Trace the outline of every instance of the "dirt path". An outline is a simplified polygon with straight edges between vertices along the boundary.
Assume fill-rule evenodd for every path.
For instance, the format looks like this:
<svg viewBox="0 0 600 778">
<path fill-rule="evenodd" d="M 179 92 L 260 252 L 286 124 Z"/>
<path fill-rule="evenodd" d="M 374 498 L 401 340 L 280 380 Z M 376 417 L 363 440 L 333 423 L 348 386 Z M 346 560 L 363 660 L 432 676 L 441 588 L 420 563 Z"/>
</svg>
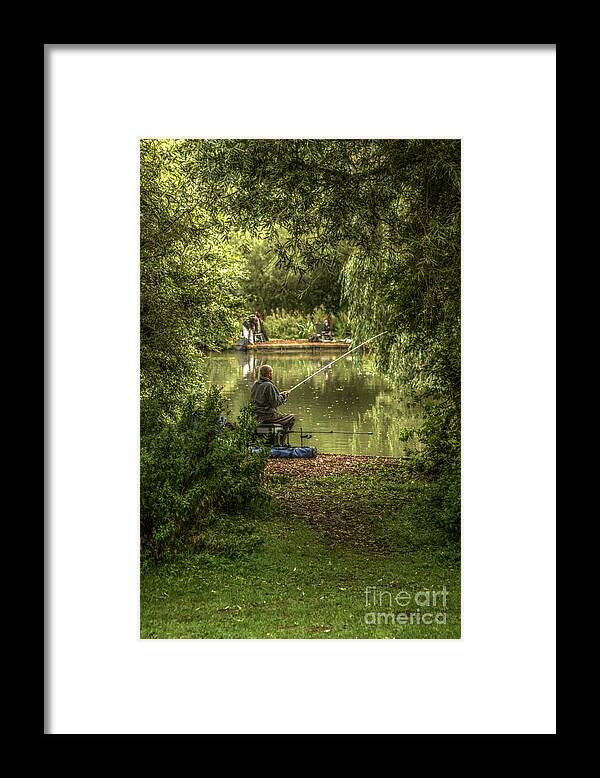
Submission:
<svg viewBox="0 0 600 778">
<path fill-rule="evenodd" d="M 364 464 L 375 464 L 379 466 L 394 468 L 399 466 L 400 460 L 388 457 L 342 455 L 336 454 L 319 454 L 313 459 L 269 459 L 265 469 L 265 475 L 282 474 L 289 475 L 294 478 L 319 477 L 331 475 L 356 474 L 364 470 Z"/>
<path fill-rule="evenodd" d="M 303 519 L 330 542 L 344 545 L 365 551 L 383 553 L 387 550 L 385 544 L 375 537 L 368 490 L 353 488 L 331 491 L 328 486 L 317 481 L 313 484 L 310 479 L 338 475 L 358 475 L 365 472 L 364 464 L 374 464 L 392 469 L 399 468 L 400 460 L 383 457 L 354 456 L 327 454 L 321 454 L 313 459 L 303 459 L 269 460 L 265 470 L 266 475 L 289 475 L 295 480 L 278 486 L 274 491 L 284 507 L 285 512 Z"/>
</svg>

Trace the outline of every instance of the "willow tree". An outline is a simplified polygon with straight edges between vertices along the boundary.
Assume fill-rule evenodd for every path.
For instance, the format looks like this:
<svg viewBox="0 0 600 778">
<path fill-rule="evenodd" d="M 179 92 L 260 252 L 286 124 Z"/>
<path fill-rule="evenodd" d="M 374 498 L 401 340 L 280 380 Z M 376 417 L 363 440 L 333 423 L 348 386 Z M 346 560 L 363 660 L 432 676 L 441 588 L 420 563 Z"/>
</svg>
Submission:
<svg viewBox="0 0 600 778">
<path fill-rule="evenodd" d="M 234 140 L 188 141 L 186 157 L 195 178 L 198 194 L 207 209 L 214 214 L 213 225 L 223 230 L 240 229 L 267 239 L 281 267 L 296 272 L 326 262 L 342 245 L 348 256 L 343 268 L 343 286 L 356 337 L 363 339 L 387 329 L 391 334 L 375 342 L 379 367 L 397 380 L 409 382 L 414 390 L 435 395 L 423 432 L 427 448 L 426 464 L 430 472 L 439 474 L 450 465 L 457 476 L 460 402 L 460 141 L 456 140 Z"/>
<path fill-rule="evenodd" d="M 280 259 L 268 241 L 250 237 L 246 242 L 244 253 L 247 265 L 246 278 L 243 284 L 243 290 L 249 302 L 267 315 L 277 309 L 284 309 L 289 312 L 296 311 L 308 314 L 318 308 L 323 308 L 332 313 L 340 313 L 342 289 L 341 270 L 348 256 L 348 251 L 341 247 L 337 250 L 332 250 L 330 257 L 309 269 L 300 258 L 294 258 L 289 267 L 282 267 Z M 278 239 L 279 245 L 283 242 L 280 235 Z"/>
</svg>

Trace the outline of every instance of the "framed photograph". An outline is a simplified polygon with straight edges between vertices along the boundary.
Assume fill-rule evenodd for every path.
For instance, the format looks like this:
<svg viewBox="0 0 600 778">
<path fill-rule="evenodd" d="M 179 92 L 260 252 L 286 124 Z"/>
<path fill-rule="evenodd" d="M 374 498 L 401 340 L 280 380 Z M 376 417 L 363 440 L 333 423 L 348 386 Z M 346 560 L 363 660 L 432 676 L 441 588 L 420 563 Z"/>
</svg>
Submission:
<svg viewBox="0 0 600 778">
<path fill-rule="evenodd" d="M 45 44 L 46 356 L 46 734 L 555 734 L 555 264 L 556 44 Z"/>
</svg>

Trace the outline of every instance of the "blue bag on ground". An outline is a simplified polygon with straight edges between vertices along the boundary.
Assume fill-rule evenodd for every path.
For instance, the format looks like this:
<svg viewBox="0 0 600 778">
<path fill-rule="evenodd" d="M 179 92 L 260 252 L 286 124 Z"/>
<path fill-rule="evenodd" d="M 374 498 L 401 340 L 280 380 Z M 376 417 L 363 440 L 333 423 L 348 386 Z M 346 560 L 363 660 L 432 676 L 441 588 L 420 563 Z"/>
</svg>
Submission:
<svg viewBox="0 0 600 778">
<path fill-rule="evenodd" d="M 312 458 L 316 456 L 317 451 L 315 447 L 272 447 L 271 450 L 270 457 L 279 458 Z"/>
<path fill-rule="evenodd" d="M 296 447 L 274 446 L 271 449 L 269 456 L 271 458 L 314 458 L 317 453 L 317 449 L 314 447 Z M 261 450 L 258 448 L 251 448 L 251 453 L 256 453 Z"/>
</svg>

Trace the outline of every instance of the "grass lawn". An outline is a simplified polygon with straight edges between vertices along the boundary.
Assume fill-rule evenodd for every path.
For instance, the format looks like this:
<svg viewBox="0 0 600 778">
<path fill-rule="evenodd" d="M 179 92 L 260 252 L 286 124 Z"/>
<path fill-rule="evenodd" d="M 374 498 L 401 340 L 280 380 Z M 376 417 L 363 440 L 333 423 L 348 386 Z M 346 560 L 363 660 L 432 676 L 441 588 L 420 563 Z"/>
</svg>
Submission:
<svg viewBox="0 0 600 778">
<path fill-rule="evenodd" d="M 313 461 L 269 461 L 266 480 L 274 501 L 263 516 L 240 518 L 240 529 L 249 539 L 248 552 L 233 558 L 204 551 L 172 562 L 143 567 L 141 578 L 141 638 L 460 638 L 460 566 L 458 546 L 430 521 L 425 501 L 428 485 L 408 479 L 398 461 L 321 455 Z"/>
</svg>

